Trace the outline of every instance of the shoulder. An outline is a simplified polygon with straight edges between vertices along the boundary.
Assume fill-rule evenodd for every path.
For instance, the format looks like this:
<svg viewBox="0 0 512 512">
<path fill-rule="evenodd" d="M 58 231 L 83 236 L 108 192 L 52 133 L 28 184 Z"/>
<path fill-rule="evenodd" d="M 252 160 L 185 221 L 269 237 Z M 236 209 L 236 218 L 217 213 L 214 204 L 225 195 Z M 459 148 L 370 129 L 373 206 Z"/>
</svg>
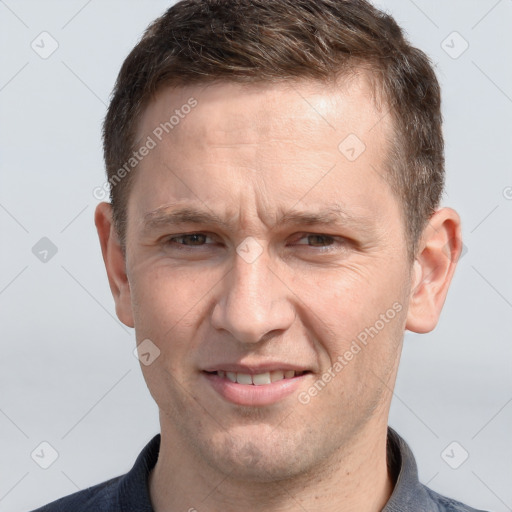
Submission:
<svg viewBox="0 0 512 512">
<path fill-rule="evenodd" d="M 64 497 L 57 500 L 35 510 L 32 512 L 87 512 L 91 511 L 102 512 L 117 512 L 116 498 L 118 489 L 118 485 L 122 475 Z"/>
<path fill-rule="evenodd" d="M 125 474 L 108 480 L 59 499 L 33 511 L 34 512 L 153 512 L 148 487 L 148 480 L 150 473 L 158 458 L 160 442 L 160 434 L 156 434 L 142 450 L 136 460 L 131 470 Z"/>
<path fill-rule="evenodd" d="M 430 498 L 438 507 L 439 512 L 488 512 L 476 509 L 450 498 L 443 496 L 439 494 L 427 487 L 424 487 L 429 495 Z"/>
<path fill-rule="evenodd" d="M 400 437 L 390 426 L 388 432 L 388 467 L 396 477 L 395 487 L 391 497 L 383 512 L 395 512 L 405 510 L 413 510 L 417 512 L 485 512 L 471 507 L 453 499 L 440 495 L 419 481 L 416 462 L 413 453 L 404 439 Z"/>
</svg>

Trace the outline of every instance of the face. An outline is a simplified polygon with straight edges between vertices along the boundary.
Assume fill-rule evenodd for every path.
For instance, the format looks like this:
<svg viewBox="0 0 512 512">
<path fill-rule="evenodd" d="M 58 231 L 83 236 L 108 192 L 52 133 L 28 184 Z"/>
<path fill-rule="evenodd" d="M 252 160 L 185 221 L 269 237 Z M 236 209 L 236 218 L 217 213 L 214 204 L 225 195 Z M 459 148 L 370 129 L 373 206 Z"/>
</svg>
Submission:
<svg viewBox="0 0 512 512">
<path fill-rule="evenodd" d="M 127 290 L 117 301 L 117 312 L 126 324 L 135 326 L 137 342 L 149 339 L 157 358 L 142 368 L 146 382 L 159 407 L 163 434 L 179 443 L 187 453 L 223 473 L 261 481 L 306 473 L 330 458 L 345 456 L 357 440 L 387 425 L 387 415 L 405 327 L 411 283 L 404 223 L 399 203 L 385 180 L 386 139 L 391 133 L 390 120 L 374 104 L 367 83 L 361 75 L 334 87 L 308 82 L 274 85 L 219 84 L 162 90 L 146 110 L 139 127 L 140 146 L 151 138 L 156 144 L 137 166 L 127 210 L 126 255 Z M 176 119 L 163 128 L 177 108 Z"/>
</svg>

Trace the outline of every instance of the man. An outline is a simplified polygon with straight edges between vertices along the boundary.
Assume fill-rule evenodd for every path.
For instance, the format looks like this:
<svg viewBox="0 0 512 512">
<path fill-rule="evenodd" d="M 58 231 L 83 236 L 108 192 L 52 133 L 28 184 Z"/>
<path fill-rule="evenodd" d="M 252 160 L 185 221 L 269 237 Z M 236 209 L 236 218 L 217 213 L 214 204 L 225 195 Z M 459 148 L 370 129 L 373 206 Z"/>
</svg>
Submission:
<svg viewBox="0 0 512 512">
<path fill-rule="evenodd" d="M 49 504 L 39 511 L 317 511 L 470 511 L 475 510 L 420 485 L 413 456 L 403 439 L 386 425 L 405 329 L 424 334 L 436 326 L 461 249 L 460 219 L 454 210 L 439 207 L 444 178 L 439 84 L 425 54 L 409 45 L 394 20 L 362 0 L 183 0 L 153 23 L 122 66 L 104 125 L 104 149 L 112 202 L 98 204 L 95 219 L 118 318 L 135 330 L 143 374 L 160 412 L 161 432 L 146 447 L 129 473 Z"/>
</svg>

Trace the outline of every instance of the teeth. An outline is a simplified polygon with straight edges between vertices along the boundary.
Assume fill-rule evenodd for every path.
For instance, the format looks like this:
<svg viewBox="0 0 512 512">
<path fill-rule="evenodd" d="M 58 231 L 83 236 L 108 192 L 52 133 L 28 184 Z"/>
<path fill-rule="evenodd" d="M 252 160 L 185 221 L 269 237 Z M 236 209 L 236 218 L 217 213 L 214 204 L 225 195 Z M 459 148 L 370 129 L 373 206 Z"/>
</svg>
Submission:
<svg viewBox="0 0 512 512">
<path fill-rule="evenodd" d="M 253 375 L 234 372 L 225 372 L 220 370 L 216 372 L 220 377 L 229 379 L 231 382 L 235 382 L 240 384 L 249 385 L 253 384 L 256 385 L 266 385 L 280 380 L 293 378 L 293 377 L 302 375 L 304 372 L 297 372 L 293 370 L 285 370 L 287 371 L 279 370 Z"/>
<path fill-rule="evenodd" d="M 278 370 L 270 373 L 271 382 L 276 382 L 274 381 L 282 380 L 284 377 L 284 372 L 282 371 Z"/>
<path fill-rule="evenodd" d="M 261 385 L 270 384 L 271 382 L 270 374 L 268 371 L 267 373 L 259 374 L 253 376 L 252 379 L 254 385 Z"/>
<path fill-rule="evenodd" d="M 237 373 L 236 377 L 237 383 L 241 384 L 245 384 L 248 385 L 253 383 L 251 376 L 250 374 Z"/>
</svg>

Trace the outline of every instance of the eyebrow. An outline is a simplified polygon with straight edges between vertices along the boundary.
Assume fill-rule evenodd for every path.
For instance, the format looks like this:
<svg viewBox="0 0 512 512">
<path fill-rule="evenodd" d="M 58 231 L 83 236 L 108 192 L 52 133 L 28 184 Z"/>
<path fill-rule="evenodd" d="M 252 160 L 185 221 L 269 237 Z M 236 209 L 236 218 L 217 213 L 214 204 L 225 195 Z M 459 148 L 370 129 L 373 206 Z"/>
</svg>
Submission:
<svg viewBox="0 0 512 512">
<path fill-rule="evenodd" d="M 166 206 L 144 214 L 144 229 L 147 230 L 157 229 L 163 226 L 171 225 L 190 224 L 211 224 L 218 225 L 224 228 L 229 228 L 229 224 L 213 213 L 189 207 L 184 207 L 169 211 L 170 207 Z"/>
<path fill-rule="evenodd" d="M 234 224 L 223 219 L 213 212 L 186 206 L 174 209 L 168 205 L 146 213 L 143 222 L 143 230 L 149 232 L 169 226 L 176 226 L 185 224 L 208 225 L 214 225 L 229 230 Z M 370 231 L 373 225 L 368 217 L 355 217 L 347 212 L 338 204 L 324 206 L 317 212 L 308 211 L 290 210 L 283 213 L 278 219 L 276 226 L 303 225 L 349 226 L 365 231 Z"/>
</svg>

